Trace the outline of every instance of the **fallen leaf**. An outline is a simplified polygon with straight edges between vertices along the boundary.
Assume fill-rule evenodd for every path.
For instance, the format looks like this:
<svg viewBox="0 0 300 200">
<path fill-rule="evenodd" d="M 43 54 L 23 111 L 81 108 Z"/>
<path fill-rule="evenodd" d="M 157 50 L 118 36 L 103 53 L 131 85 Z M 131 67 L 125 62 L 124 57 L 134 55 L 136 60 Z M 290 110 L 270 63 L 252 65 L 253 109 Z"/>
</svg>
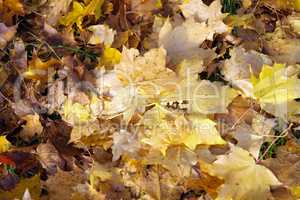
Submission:
<svg viewBox="0 0 300 200">
<path fill-rule="evenodd" d="M 247 52 L 246 50 L 241 47 L 238 47 L 231 50 L 230 55 L 231 53 L 231 58 L 225 61 L 225 65 L 222 69 L 222 73 L 223 73 L 226 80 L 231 82 L 234 86 L 240 89 L 248 96 L 254 95 L 252 93 L 252 86 L 250 80 L 251 72 L 254 74 L 258 75 L 262 68 L 264 64 L 272 65 L 272 63 L 271 59 L 264 55 L 252 50 Z"/>
<path fill-rule="evenodd" d="M 60 19 L 60 23 L 63 25 L 67 26 L 71 26 L 74 24 L 76 24 L 81 30 L 82 28 L 82 22 L 84 17 L 88 15 L 94 15 L 98 20 L 101 15 L 101 7 L 104 1 L 105 0 L 91 0 L 88 4 L 84 5 L 76 1 L 73 1 L 73 8 L 71 12 L 70 12 L 65 16 Z"/>
<path fill-rule="evenodd" d="M 5 136 L 0 136 L 0 153 L 8 151 L 11 145 L 9 141 L 7 140 Z"/>
<path fill-rule="evenodd" d="M 24 6 L 23 5 L 20 1 L 21 0 L 4 0 L 0 1 L 0 17 L 1 21 L 6 22 L 4 23 L 12 24 L 13 18 L 14 16 L 21 15 L 21 16 L 25 14 Z"/>
<path fill-rule="evenodd" d="M 92 32 L 93 32 L 93 34 L 90 39 L 88 43 L 94 45 L 104 43 L 104 45 L 109 46 L 113 43 L 115 34 L 116 34 L 116 30 L 115 32 L 114 30 L 109 28 L 108 26 L 104 25 L 93 25 L 95 26 L 91 26 L 87 29 Z"/>
<path fill-rule="evenodd" d="M 68 10 L 69 6 L 72 2 L 72 0 L 61 1 L 59 0 L 49 0 L 51 1 L 47 1 L 46 6 L 45 4 L 41 12 L 45 13 L 46 17 L 47 23 L 51 25 L 56 25 L 59 20 L 63 14 L 64 15 Z"/>
<path fill-rule="evenodd" d="M 0 67 L 0 86 L 2 86 L 4 84 L 8 77 L 8 75 L 3 67 Z"/>
<path fill-rule="evenodd" d="M 34 55 L 31 61 L 29 61 L 28 67 L 26 71 L 23 74 L 24 78 L 34 80 L 46 81 L 48 78 L 49 75 L 50 77 L 53 73 L 53 67 L 59 65 L 60 63 L 59 61 L 53 58 L 45 62 L 44 62 L 36 55 Z"/>
<path fill-rule="evenodd" d="M 197 145 L 201 144 L 208 145 L 225 144 L 225 142 L 219 135 L 215 127 L 215 123 L 208 119 L 196 116 L 191 116 L 190 118 L 186 118 L 182 115 L 174 115 L 168 111 L 160 107 L 156 106 L 150 110 L 145 113 L 142 124 L 146 127 L 145 132 L 145 136 L 141 140 L 144 144 L 148 144 L 154 149 L 160 151 L 164 155 L 166 155 L 166 152 L 169 146 L 176 145 L 183 145 L 192 150 L 194 150 Z"/>
<path fill-rule="evenodd" d="M 115 132 L 113 135 L 113 147 L 112 145 L 113 161 L 119 160 L 120 156 L 130 154 L 128 155 L 136 154 L 140 147 L 140 143 L 138 140 L 137 136 L 128 132 L 125 130 L 120 130 L 119 132 Z"/>
<path fill-rule="evenodd" d="M 43 130 L 43 126 L 41 124 L 39 117 L 39 115 L 35 113 L 36 114 L 31 115 L 27 115 L 22 118 L 22 119 L 26 121 L 26 123 L 23 127 L 22 125 L 22 129 L 20 133 L 21 138 L 22 138 L 26 141 L 30 141 L 33 137 L 38 136 L 40 136 Z"/>
<path fill-rule="evenodd" d="M 108 46 L 105 46 L 103 54 L 101 58 L 100 59 L 100 63 L 99 61 L 100 66 L 112 66 L 120 63 L 121 59 L 121 54 L 118 49 L 112 48 Z"/>
<path fill-rule="evenodd" d="M 252 156 L 246 151 L 238 147 L 232 145 L 229 154 L 225 155 L 218 156 L 218 158 L 212 165 L 211 171 L 209 170 L 211 174 L 221 178 L 225 181 L 223 185 L 219 188 L 218 199 L 227 200 L 233 199 L 240 200 L 248 200 L 257 199 L 262 200 L 267 199 L 270 194 L 270 186 L 275 185 L 279 185 L 281 184 L 269 169 L 261 165 L 256 164 Z M 247 185 L 247 187 L 243 186 Z"/>
<path fill-rule="evenodd" d="M 0 49 L 4 49 L 6 47 L 7 43 L 11 41 L 15 35 L 17 30 L 16 31 L 16 26 L 7 27 L 4 23 L 0 23 Z"/>
<path fill-rule="evenodd" d="M 40 182 L 39 177 L 40 176 L 36 175 L 31 178 L 25 178 L 20 180 L 20 181 L 15 188 L 9 191 L 1 191 L 0 196 L 1 199 L 22 199 L 24 192 L 26 192 L 28 190 L 31 194 L 32 199 L 39 199 L 41 187 L 40 189 Z"/>
<path fill-rule="evenodd" d="M 61 166 L 61 159 L 55 147 L 50 143 L 46 143 L 44 144 L 40 144 L 37 148 L 36 150 L 38 155 L 38 158 L 42 166 L 50 175 L 54 175 L 57 171 L 57 168 L 60 164 Z"/>
<path fill-rule="evenodd" d="M 266 109 L 276 116 L 281 116 L 279 117 L 287 118 L 288 112 L 289 114 L 289 109 L 294 109 L 290 106 L 295 99 L 299 98 L 300 82 L 296 75 L 289 75 L 287 69 L 284 64 L 275 64 L 272 66 L 264 65 L 259 75 L 259 79 L 252 75 L 251 80 L 253 87 L 253 93 L 255 98 L 260 102 L 263 109 Z"/>
<path fill-rule="evenodd" d="M 200 23 L 196 22 L 192 19 L 189 19 L 182 23 L 181 25 L 173 27 L 169 19 L 167 19 L 164 24 L 160 31 L 159 36 L 159 45 L 161 45 L 167 50 L 168 56 L 176 62 L 177 62 L 183 59 L 190 58 L 197 55 L 201 57 L 205 58 L 210 51 L 198 47 L 206 40 L 212 40 L 215 33 L 223 33 L 227 31 L 227 29 L 221 29 L 215 30 L 204 22 Z"/>
</svg>

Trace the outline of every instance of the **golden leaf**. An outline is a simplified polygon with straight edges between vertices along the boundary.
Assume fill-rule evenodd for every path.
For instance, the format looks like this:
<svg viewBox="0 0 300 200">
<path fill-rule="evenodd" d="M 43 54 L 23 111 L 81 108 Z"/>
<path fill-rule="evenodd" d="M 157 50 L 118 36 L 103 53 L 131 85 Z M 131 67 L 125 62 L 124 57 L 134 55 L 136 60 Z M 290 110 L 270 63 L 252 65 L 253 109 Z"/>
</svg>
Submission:
<svg viewBox="0 0 300 200">
<path fill-rule="evenodd" d="M 0 136 L 0 153 L 8 151 L 11 145 L 9 141 L 7 140 L 5 136 Z"/>
<path fill-rule="evenodd" d="M 24 10 L 24 6 L 23 5 L 20 1 L 21 0 L 1 0 L 0 3 L 0 19 L 5 22 L 9 24 L 11 24 L 13 19 L 12 18 L 16 15 L 23 15 L 25 14 Z"/>
<path fill-rule="evenodd" d="M 95 15 L 96 19 L 100 19 L 99 18 L 101 15 L 101 7 L 104 2 L 104 0 L 91 0 L 86 6 L 76 1 L 73 2 L 73 7 L 72 11 L 67 14 L 67 15 L 60 19 L 60 23 L 63 25 L 67 26 L 71 26 L 74 24 L 75 24 L 81 29 L 83 28 L 81 27 L 83 18 L 88 15 Z"/>
<path fill-rule="evenodd" d="M 255 199 L 260 200 L 265 200 L 270 194 L 270 186 L 274 185 L 275 186 L 281 184 L 276 177 L 270 170 L 265 167 L 261 165 L 256 164 L 255 161 L 248 151 L 246 151 L 238 147 L 231 145 L 231 151 L 228 155 L 224 155 L 218 156 L 218 158 L 212 165 L 211 169 L 208 170 L 210 174 L 218 177 L 224 179 L 224 183 L 219 189 L 218 200 L 251 200 Z"/>
<path fill-rule="evenodd" d="M 50 70 L 51 70 L 52 66 L 53 68 L 56 64 L 57 65 L 61 63 L 56 59 L 52 58 L 49 60 L 45 62 L 44 62 L 36 55 L 34 55 L 32 59 L 29 63 L 28 69 L 23 73 L 24 78 L 34 80 L 46 81 L 49 75 L 49 73 L 52 74 Z"/>
<path fill-rule="evenodd" d="M 155 106 L 155 107 L 145 113 L 142 124 L 146 126 L 145 136 L 142 140 L 142 142 L 149 145 L 154 149 L 160 151 L 164 155 L 166 155 L 166 152 L 169 146 L 176 145 L 185 145 L 188 149 L 194 150 L 198 144 L 202 144 L 207 145 L 224 144 L 226 143 L 220 136 L 215 126 L 216 124 L 212 121 L 206 118 L 197 115 L 193 116 L 186 117 L 180 114 L 174 114 L 170 112 L 159 106 Z"/>
</svg>

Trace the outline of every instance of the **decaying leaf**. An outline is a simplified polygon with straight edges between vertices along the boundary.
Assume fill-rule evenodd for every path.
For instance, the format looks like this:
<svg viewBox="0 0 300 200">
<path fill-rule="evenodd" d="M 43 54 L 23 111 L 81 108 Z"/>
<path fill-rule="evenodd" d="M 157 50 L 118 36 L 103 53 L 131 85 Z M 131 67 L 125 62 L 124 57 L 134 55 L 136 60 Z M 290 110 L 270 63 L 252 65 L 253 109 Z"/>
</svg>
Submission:
<svg viewBox="0 0 300 200">
<path fill-rule="evenodd" d="M 13 38 L 16 32 L 16 26 L 7 27 L 4 23 L 0 23 L 0 49 L 1 49 L 5 48 L 8 42 L 10 42 Z"/>
<path fill-rule="evenodd" d="M 277 27 L 274 33 L 270 34 L 266 34 L 265 39 L 265 49 L 275 62 L 280 63 L 295 64 L 300 62 L 299 57 L 299 53 L 300 49 L 299 46 L 300 42 L 296 38 L 292 37 L 288 34 L 279 26 L 280 27 Z"/>
<path fill-rule="evenodd" d="M 56 25 L 56 24 L 61 16 L 65 14 L 67 11 L 69 7 L 69 6 L 72 2 L 72 0 L 61 1 L 59 0 L 50 0 L 49 2 L 48 0 L 42 11 L 46 14 L 46 17 L 48 24 L 52 25 Z"/>
<path fill-rule="evenodd" d="M 299 0 L 105 0 L 0 0 L 0 199 L 37 199 L 102 200 L 107 199 L 180 200 L 290 200 L 300 198 L 300 148 L 298 143 L 300 122 L 300 39 Z"/>
<path fill-rule="evenodd" d="M 55 147 L 50 143 L 44 143 L 46 144 L 41 144 L 37 147 L 36 152 L 37 150 L 38 157 L 43 168 L 47 170 L 47 171 L 50 175 L 54 175 L 57 171 L 57 167 L 60 165 L 61 159 Z"/>
<path fill-rule="evenodd" d="M 1 87 L 3 83 L 5 83 L 6 79 L 7 81 L 8 75 L 3 67 L 0 67 L 0 85 Z"/>
</svg>

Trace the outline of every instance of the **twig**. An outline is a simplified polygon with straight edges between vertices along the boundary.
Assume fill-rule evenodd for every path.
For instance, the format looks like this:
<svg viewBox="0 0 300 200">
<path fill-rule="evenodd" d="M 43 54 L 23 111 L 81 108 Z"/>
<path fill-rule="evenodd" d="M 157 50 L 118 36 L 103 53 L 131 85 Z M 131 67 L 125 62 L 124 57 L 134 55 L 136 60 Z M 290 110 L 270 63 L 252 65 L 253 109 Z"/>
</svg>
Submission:
<svg viewBox="0 0 300 200">
<path fill-rule="evenodd" d="M 265 151 L 260 157 L 257 161 L 258 162 L 259 162 L 265 157 L 268 152 L 277 141 L 281 138 L 283 138 L 287 136 L 288 134 L 289 129 L 292 127 L 293 123 L 291 123 L 287 129 L 285 129 L 279 136 L 278 135 L 276 139 L 274 139 Z"/>
</svg>

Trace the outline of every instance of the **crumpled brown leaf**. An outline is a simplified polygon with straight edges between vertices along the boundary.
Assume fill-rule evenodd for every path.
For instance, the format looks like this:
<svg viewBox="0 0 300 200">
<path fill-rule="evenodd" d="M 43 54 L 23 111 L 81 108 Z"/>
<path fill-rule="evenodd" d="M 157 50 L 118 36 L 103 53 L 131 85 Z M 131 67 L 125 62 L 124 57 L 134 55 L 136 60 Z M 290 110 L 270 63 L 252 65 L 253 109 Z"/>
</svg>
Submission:
<svg viewBox="0 0 300 200">
<path fill-rule="evenodd" d="M 7 43 L 11 41 L 16 33 L 17 29 L 16 31 L 16 26 L 13 26 L 7 27 L 4 23 L 0 23 L 0 49 L 2 49 L 6 47 Z"/>
</svg>

